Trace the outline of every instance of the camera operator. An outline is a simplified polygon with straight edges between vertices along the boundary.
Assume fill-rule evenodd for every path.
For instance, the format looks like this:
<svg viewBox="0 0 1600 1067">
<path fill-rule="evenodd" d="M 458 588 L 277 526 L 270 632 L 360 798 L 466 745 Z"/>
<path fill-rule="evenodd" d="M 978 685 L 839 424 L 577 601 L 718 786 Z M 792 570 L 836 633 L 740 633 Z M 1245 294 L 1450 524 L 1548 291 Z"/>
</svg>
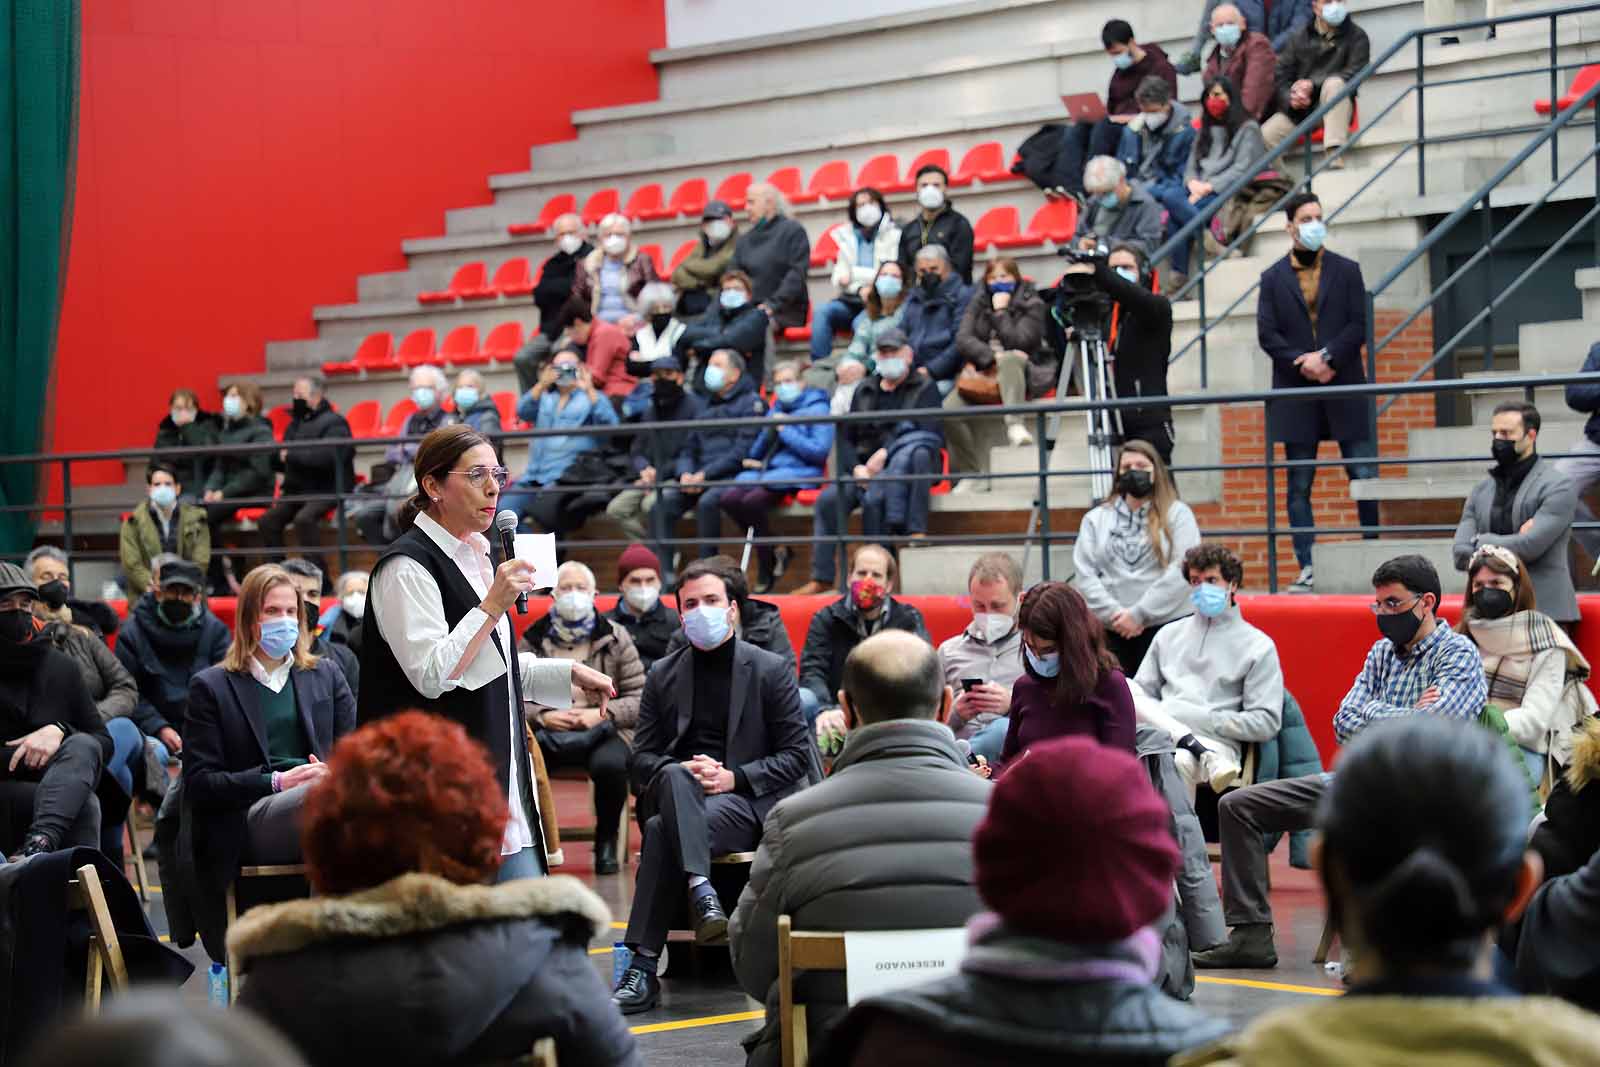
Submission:
<svg viewBox="0 0 1600 1067">
<path fill-rule="evenodd" d="M 1069 307 L 1076 293 L 1091 288 L 1108 297 L 1112 306 L 1103 329 L 1108 351 L 1114 360 L 1114 382 L 1117 398 L 1168 396 L 1167 374 L 1173 319 L 1170 300 L 1152 290 L 1150 268 L 1143 252 L 1133 243 L 1117 243 L 1107 253 L 1094 234 L 1078 238 L 1075 249 L 1062 252 L 1070 261 L 1057 291 L 1056 320 L 1071 325 Z M 1174 439 L 1169 406 L 1122 408 L 1120 414 L 1123 440 L 1142 439 L 1154 446 L 1167 464 L 1171 463 Z"/>
</svg>

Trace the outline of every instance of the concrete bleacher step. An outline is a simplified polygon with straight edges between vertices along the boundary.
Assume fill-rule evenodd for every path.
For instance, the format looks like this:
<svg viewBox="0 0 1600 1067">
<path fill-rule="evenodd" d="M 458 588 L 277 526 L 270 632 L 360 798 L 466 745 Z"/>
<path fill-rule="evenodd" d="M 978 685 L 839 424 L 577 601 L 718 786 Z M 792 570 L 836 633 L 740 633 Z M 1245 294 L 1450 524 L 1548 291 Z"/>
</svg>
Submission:
<svg viewBox="0 0 1600 1067">
<path fill-rule="evenodd" d="M 1455 593 L 1459 584 L 1449 538 L 1385 538 L 1376 540 L 1318 540 L 1313 550 L 1313 564 L 1315 572 L 1315 591 L 1319 594 L 1371 594 L 1371 576 L 1380 564 L 1397 556 L 1414 553 L 1424 556 L 1433 564 L 1447 593 Z M 1284 585 L 1292 581 L 1297 570 L 1293 555 L 1279 558 L 1280 583 Z"/>
<path fill-rule="evenodd" d="M 1493 408 L 1504 401 L 1523 401 L 1527 399 L 1525 389 L 1486 389 L 1467 389 L 1470 399 L 1473 425 L 1487 427 L 1491 419 Z M 1534 388 L 1532 401 L 1542 412 L 1565 412 L 1565 389 L 1562 385 Z M 1515 372 L 1507 368 L 1489 372 L 1471 372 L 1462 376 L 1469 380 L 1476 379 L 1504 377 Z M 1577 370 L 1579 366 L 1573 366 L 1567 373 Z"/>
<path fill-rule="evenodd" d="M 1491 464 L 1489 443 L 1490 433 L 1487 423 L 1474 425 L 1412 429 L 1408 434 L 1410 455 L 1422 459 L 1469 457 L 1456 462 L 1415 465 L 1409 468 L 1414 475 L 1425 474 L 1436 481 L 1481 480 Z M 1538 444 L 1541 454 L 1556 454 L 1568 451 L 1583 438 L 1583 421 L 1575 421 L 1565 412 L 1541 412 L 1543 417 Z"/>
<path fill-rule="evenodd" d="M 967 593 L 967 574 L 976 555 L 980 552 L 1000 551 L 1010 554 L 1020 563 L 1024 563 L 1025 545 L 1019 543 L 986 543 L 981 546 L 965 545 L 907 545 L 901 548 L 899 556 L 900 586 L 905 595 L 942 595 L 961 596 Z M 1060 545 L 1051 547 L 1051 580 L 1069 581 L 1074 573 L 1071 546 Z M 1028 552 L 1024 570 L 1024 588 L 1042 580 L 1042 551 L 1036 543 Z"/>
<path fill-rule="evenodd" d="M 1590 346 L 1600 338 L 1600 321 L 1577 319 L 1522 324 L 1519 329 L 1519 362 L 1521 374 L 1570 374 L 1580 369 Z"/>
</svg>

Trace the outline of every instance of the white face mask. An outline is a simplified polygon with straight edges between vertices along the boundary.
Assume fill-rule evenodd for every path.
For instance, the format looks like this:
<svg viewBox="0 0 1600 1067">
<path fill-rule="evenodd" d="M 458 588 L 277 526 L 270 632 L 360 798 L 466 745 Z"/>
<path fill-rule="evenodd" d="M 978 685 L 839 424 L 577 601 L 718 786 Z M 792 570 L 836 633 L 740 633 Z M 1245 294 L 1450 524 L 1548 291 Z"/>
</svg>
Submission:
<svg viewBox="0 0 1600 1067">
<path fill-rule="evenodd" d="M 727 240 L 732 231 L 732 224 L 724 219 L 714 219 L 705 225 L 704 230 L 706 236 L 714 244 L 719 244 Z"/>
<path fill-rule="evenodd" d="M 605 237 L 602 242 L 602 247 L 607 254 L 614 257 L 622 255 L 628 247 L 628 238 L 618 234 L 614 234 Z"/>
<path fill-rule="evenodd" d="M 366 593 L 352 593 L 344 596 L 341 600 L 341 606 L 343 610 L 355 619 L 359 620 L 363 619 L 366 605 Z"/>
<path fill-rule="evenodd" d="M 556 244 L 560 251 L 570 256 L 575 254 L 582 247 L 583 239 L 580 234 L 565 234 L 558 238 Z"/>
<path fill-rule="evenodd" d="M 643 614 L 653 609 L 659 599 L 660 591 L 659 586 L 637 586 L 631 586 L 624 590 L 624 597 L 628 605 L 638 613 Z"/>
<path fill-rule="evenodd" d="M 882 217 L 882 211 L 875 202 L 870 201 L 856 208 L 855 217 L 860 226 L 866 229 L 872 229 L 878 224 Z"/>
<path fill-rule="evenodd" d="M 592 613 L 594 600 L 592 594 L 580 589 L 561 594 L 556 598 L 555 605 L 557 614 L 563 619 L 570 622 L 582 621 Z"/>
<path fill-rule="evenodd" d="M 935 211 L 942 207 L 945 201 L 945 195 L 943 190 L 936 186 L 929 184 L 919 188 L 917 194 L 919 204 L 926 210 Z"/>
<path fill-rule="evenodd" d="M 982 640 L 988 643 L 995 643 L 1011 633 L 1015 626 L 1015 617 L 1008 614 L 979 612 L 974 614 L 975 629 Z"/>
<path fill-rule="evenodd" d="M 1171 113 L 1164 111 L 1158 112 L 1148 112 L 1143 114 L 1143 122 L 1145 129 L 1155 132 L 1161 129 L 1169 119 Z"/>
</svg>

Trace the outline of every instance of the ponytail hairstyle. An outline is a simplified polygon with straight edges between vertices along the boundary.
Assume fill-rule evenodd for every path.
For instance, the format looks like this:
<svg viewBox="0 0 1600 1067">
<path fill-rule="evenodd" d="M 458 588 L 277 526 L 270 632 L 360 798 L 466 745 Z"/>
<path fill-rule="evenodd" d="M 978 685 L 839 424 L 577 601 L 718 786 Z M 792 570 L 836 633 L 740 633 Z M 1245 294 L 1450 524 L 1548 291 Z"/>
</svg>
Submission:
<svg viewBox="0 0 1600 1067">
<path fill-rule="evenodd" d="M 455 467 L 463 454 L 480 445 L 491 445 L 488 439 L 461 422 L 441 427 L 431 432 L 420 442 L 414 462 L 414 473 L 416 488 L 414 495 L 402 505 L 397 519 L 400 530 L 408 530 L 413 525 L 418 514 L 429 511 L 433 506 L 433 501 L 424 483 L 429 476 L 441 484 Z"/>
<path fill-rule="evenodd" d="M 1462 972 L 1472 968 L 1483 950 L 1486 933 L 1497 927 L 1518 893 L 1529 815 L 1528 783 L 1497 735 L 1475 724 L 1422 714 L 1377 723 L 1363 732 L 1342 754 L 1338 769 L 1321 802 L 1318 825 L 1323 836 L 1320 868 L 1332 924 L 1344 934 L 1352 918 L 1366 948 L 1377 953 L 1390 977 L 1420 971 Z"/>
</svg>

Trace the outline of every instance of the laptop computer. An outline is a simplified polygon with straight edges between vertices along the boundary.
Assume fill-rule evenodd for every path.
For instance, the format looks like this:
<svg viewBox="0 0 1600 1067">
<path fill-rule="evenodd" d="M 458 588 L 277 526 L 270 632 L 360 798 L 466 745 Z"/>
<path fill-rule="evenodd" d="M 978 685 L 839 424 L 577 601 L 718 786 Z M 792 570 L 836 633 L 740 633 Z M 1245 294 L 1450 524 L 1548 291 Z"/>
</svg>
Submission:
<svg viewBox="0 0 1600 1067">
<path fill-rule="evenodd" d="M 1069 117 L 1079 123 L 1092 124 L 1107 118 L 1107 110 L 1099 94 L 1092 92 L 1085 93 L 1066 94 L 1061 97 Z"/>
</svg>

